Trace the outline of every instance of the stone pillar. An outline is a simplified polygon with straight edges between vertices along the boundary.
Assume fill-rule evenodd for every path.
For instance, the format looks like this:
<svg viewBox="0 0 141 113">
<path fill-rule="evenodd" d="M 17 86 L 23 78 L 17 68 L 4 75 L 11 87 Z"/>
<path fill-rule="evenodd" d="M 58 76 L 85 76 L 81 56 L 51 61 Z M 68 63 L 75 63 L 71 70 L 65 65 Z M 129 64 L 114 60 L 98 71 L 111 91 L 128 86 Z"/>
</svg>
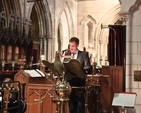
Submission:
<svg viewBox="0 0 141 113">
<path fill-rule="evenodd" d="M 47 51 L 46 55 L 48 55 L 47 58 L 47 60 L 51 62 L 54 57 L 52 53 L 52 38 L 47 38 L 47 45 L 46 46 L 48 51 Z"/>
<path fill-rule="evenodd" d="M 132 13 L 128 12 L 124 12 L 119 14 L 121 16 L 120 20 L 124 23 L 122 24 L 126 24 L 126 41 L 131 41 L 131 39 L 132 33 L 131 35 L 132 31 Z"/>
<path fill-rule="evenodd" d="M 44 55 L 44 41 L 42 36 L 39 36 L 40 42 L 40 56 L 43 55 Z"/>
<path fill-rule="evenodd" d="M 129 91 L 127 90 L 131 88 L 131 84 L 130 83 L 132 82 L 132 78 L 131 75 L 133 70 L 132 69 L 132 57 L 131 59 L 132 55 L 131 57 L 132 52 L 131 54 L 132 46 L 132 41 L 131 43 L 132 37 L 132 13 L 126 12 L 122 13 L 120 13 L 121 19 L 121 20 L 125 25 L 126 23 L 126 66 L 125 64 L 126 68 L 126 72 L 125 75 L 126 75 L 124 79 L 123 79 L 126 84 L 125 85 L 125 91 Z M 129 75 L 130 73 L 130 77 Z M 128 83 L 130 84 L 127 84 Z"/>
<path fill-rule="evenodd" d="M 48 51 L 47 46 L 47 40 L 45 36 L 44 37 L 44 41 L 43 39 L 44 43 L 44 54 L 46 57 L 45 59 L 47 59 L 47 51 Z"/>
</svg>

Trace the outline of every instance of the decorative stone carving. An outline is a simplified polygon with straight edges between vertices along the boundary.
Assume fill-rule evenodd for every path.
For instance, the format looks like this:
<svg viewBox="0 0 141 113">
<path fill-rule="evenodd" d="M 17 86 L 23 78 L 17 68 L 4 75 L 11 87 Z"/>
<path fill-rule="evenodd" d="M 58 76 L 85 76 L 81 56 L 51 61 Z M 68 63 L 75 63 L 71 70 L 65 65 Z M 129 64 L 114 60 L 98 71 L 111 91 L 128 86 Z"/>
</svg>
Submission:
<svg viewBox="0 0 141 113">
<path fill-rule="evenodd" d="M 122 24 L 127 24 L 125 23 L 129 20 L 129 16 L 130 12 L 122 12 L 118 14 L 121 16 L 120 20 L 124 23 Z"/>
</svg>

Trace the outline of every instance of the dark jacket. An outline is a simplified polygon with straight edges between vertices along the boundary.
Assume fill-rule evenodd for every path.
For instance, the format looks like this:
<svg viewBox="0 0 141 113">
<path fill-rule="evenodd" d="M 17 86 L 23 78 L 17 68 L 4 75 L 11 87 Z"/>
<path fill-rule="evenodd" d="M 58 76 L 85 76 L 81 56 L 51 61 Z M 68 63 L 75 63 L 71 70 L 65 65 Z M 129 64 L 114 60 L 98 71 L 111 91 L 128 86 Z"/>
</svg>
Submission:
<svg viewBox="0 0 141 113">
<path fill-rule="evenodd" d="M 77 60 L 79 61 L 83 69 L 85 70 L 86 74 L 91 74 L 92 72 L 92 67 L 90 63 L 88 52 L 86 52 L 78 50 Z M 71 58 L 66 58 L 65 57 L 64 62 L 68 62 L 70 59 Z M 64 54 L 67 56 L 67 55 L 71 55 L 70 51 L 69 53 Z"/>
</svg>

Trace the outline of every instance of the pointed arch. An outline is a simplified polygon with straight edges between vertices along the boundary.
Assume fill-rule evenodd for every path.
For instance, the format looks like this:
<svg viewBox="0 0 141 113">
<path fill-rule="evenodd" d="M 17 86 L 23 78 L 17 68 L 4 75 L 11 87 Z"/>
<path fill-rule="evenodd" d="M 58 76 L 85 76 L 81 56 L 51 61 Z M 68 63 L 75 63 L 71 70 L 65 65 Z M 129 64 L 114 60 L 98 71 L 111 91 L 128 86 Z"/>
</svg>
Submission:
<svg viewBox="0 0 141 113">
<path fill-rule="evenodd" d="M 6 25 L 6 27 L 8 27 L 10 15 L 13 14 L 14 17 L 18 17 L 22 19 L 22 15 L 21 10 L 20 1 L 18 0 L 1 0 L 2 4 L 1 3 L 2 7 L 2 11 L 6 12 L 5 13 Z"/>
<path fill-rule="evenodd" d="M 61 50 L 66 49 L 68 47 L 68 43 L 67 43 L 70 37 L 74 36 L 74 25 L 72 15 L 70 8 L 70 7 L 67 1 L 65 2 L 64 3 L 57 19 L 57 23 L 55 27 L 55 29 L 57 32 L 59 28 L 60 33 L 63 33 L 59 35 L 63 37 L 59 37 L 58 33 L 55 34 L 55 40 L 56 44 L 54 45 L 57 45 L 55 49 L 58 50 L 58 48 L 61 48 Z M 57 43 L 61 41 L 60 45 Z M 61 27 L 58 26 L 62 25 L 61 26 Z"/>
<path fill-rule="evenodd" d="M 129 12 L 134 12 L 138 10 L 139 10 L 139 8 L 141 5 L 141 0 L 136 0 L 135 4 L 130 7 Z"/>
<path fill-rule="evenodd" d="M 80 23 L 82 25 L 89 21 L 91 21 L 91 22 L 96 24 L 96 20 L 90 15 L 88 15 L 82 19 Z"/>
<path fill-rule="evenodd" d="M 101 29 L 101 26 L 102 24 L 108 26 L 108 25 L 112 25 L 116 22 L 117 22 L 118 19 L 120 19 L 120 15 L 119 15 L 121 7 L 121 5 L 119 4 L 113 7 L 108 11 L 106 12 L 108 13 L 105 13 L 99 22 L 97 26 L 96 32 L 95 34 L 95 38 L 97 41 L 96 40 L 97 44 L 96 42 L 96 48 L 98 55 L 99 58 L 102 53 L 103 56 L 107 56 L 107 52 L 108 52 L 107 48 L 108 40 L 109 29 Z"/>
<path fill-rule="evenodd" d="M 103 16 L 98 24 L 98 26 L 96 32 L 96 36 L 94 36 L 98 39 L 96 40 L 102 40 L 102 39 L 107 33 L 107 31 L 104 32 L 104 30 L 101 31 L 101 24 L 106 25 L 114 24 L 119 18 L 120 20 L 120 15 L 119 15 L 121 7 L 121 5 L 119 4 L 113 7 L 108 11 L 107 10 L 107 14 L 106 12 L 104 16 L 103 14 Z M 101 35 L 101 36 L 98 35 L 102 34 Z"/>
<path fill-rule="evenodd" d="M 48 4 L 47 2 L 40 1 L 42 2 L 36 2 L 27 4 L 29 5 L 29 12 L 27 14 L 27 18 L 32 21 L 35 27 L 35 29 L 34 30 L 38 32 L 34 33 L 37 35 L 33 37 L 40 39 L 40 55 L 43 54 L 45 55 L 48 60 L 51 60 L 52 56 L 51 52 L 53 48 L 52 46 L 53 46 L 52 42 L 48 43 L 50 42 L 47 40 L 52 40 L 53 35 L 52 34 L 53 29 L 52 24 L 51 16 Z M 34 17 L 35 17 L 34 19 L 30 17 L 34 14 L 35 14 Z"/>
<path fill-rule="evenodd" d="M 15 16 L 20 17 L 18 18 L 22 18 L 22 12 L 21 8 L 22 8 L 20 4 L 20 2 L 21 1 L 17 0 L 12 1 L 14 2 L 15 10 Z"/>
<path fill-rule="evenodd" d="M 82 19 L 80 23 L 80 25 L 83 25 L 84 35 L 83 33 L 84 47 L 87 49 L 85 50 L 91 51 L 93 48 L 95 50 L 96 47 L 95 44 L 96 43 L 94 37 L 96 26 L 96 20 L 90 15 L 88 15 Z"/>
</svg>

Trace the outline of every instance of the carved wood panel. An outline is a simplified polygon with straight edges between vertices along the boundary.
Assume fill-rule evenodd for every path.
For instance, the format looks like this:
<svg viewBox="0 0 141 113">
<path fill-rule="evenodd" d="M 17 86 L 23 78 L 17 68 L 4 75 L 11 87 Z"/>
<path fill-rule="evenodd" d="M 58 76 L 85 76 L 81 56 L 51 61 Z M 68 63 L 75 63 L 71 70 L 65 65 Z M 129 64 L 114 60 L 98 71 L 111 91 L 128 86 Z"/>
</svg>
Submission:
<svg viewBox="0 0 141 113">
<path fill-rule="evenodd" d="M 122 91 L 123 85 L 123 73 L 122 75 L 123 71 L 121 66 L 113 66 L 110 70 L 110 75 L 112 82 L 111 80 L 113 89 L 114 92 L 122 92 L 123 90 Z"/>
<path fill-rule="evenodd" d="M 52 86 L 48 85 L 41 85 L 29 84 L 27 87 L 26 99 L 27 105 L 27 109 L 26 113 L 34 113 L 32 112 L 37 113 L 55 113 L 55 109 L 54 109 L 56 105 L 55 104 L 54 102 L 53 104 L 53 99 L 48 96 L 50 95 L 46 95 L 47 90 Z"/>
<path fill-rule="evenodd" d="M 110 75 L 111 81 L 111 88 L 110 86 L 111 90 L 109 88 L 109 91 L 107 90 L 104 91 L 107 92 L 111 91 L 111 95 L 106 94 L 105 92 L 107 98 L 109 96 L 109 100 L 106 100 L 110 102 L 110 105 L 111 109 L 114 109 L 114 112 L 118 113 L 117 107 L 112 107 L 112 102 L 114 94 L 114 93 L 119 92 L 123 92 L 124 89 L 123 88 L 124 81 L 123 80 L 123 67 L 121 66 L 103 66 L 102 69 L 102 74 Z"/>
<path fill-rule="evenodd" d="M 53 99 L 49 97 L 49 95 L 46 96 L 43 100 L 43 107 L 41 103 L 42 102 L 35 102 L 35 99 L 39 99 L 43 97 L 44 93 L 51 87 L 51 85 L 47 80 L 46 78 L 32 78 L 30 77 L 21 70 L 15 76 L 15 80 L 17 80 L 21 82 L 21 83 L 25 82 L 26 84 L 25 99 L 27 103 L 28 104 L 26 113 L 55 113 L 56 109 L 56 103 L 54 103 Z M 122 77 L 123 77 L 122 70 L 123 72 L 122 67 L 118 66 L 106 66 L 108 67 L 103 67 L 102 72 L 102 74 L 108 75 L 111 77 L 95 77 L 95 80 L 99 79 L 100 81 L 100 103 L 103 107 L 103 109 L 108 111 L 108 113 L 111 113 L 112 106 L 111 106 L 114 93 L 117 92 L 122 92 L 122 86 L 123 82 Z M 94 110 L 95 99 L 95 95 L 93 92 L 89 97 L 89 102 L 88 107 L 89 111 L 95 111 Z M 68 111 L 68 107 L 67 109 L 67 113 L 69 113 Z M 93 112 L 89 112 L 91 113 Z"/>
</svg>

